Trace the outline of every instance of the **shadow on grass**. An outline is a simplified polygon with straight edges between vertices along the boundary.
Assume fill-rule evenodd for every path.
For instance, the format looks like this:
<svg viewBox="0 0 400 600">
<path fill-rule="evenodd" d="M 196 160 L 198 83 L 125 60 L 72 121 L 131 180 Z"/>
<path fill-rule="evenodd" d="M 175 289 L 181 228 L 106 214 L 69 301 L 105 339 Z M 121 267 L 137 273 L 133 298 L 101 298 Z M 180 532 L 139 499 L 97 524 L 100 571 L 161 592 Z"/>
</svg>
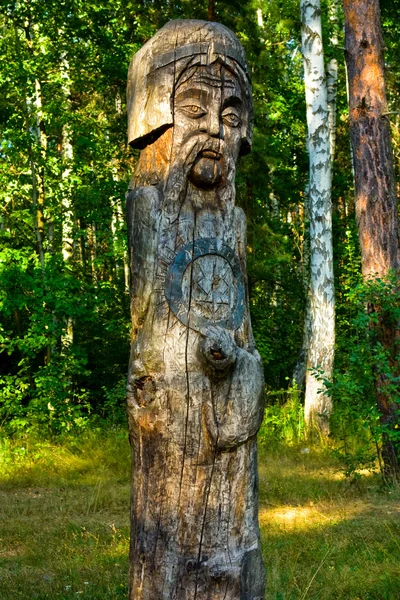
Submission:
<svg viewBox="0 0 400 600">
<path fill-rule="evenodd" d="M 340 465 L 325 451 L 311 450 L 309 454 L 302 454 L 299 448 L 281 448 L 277 451 L 260 449 L 260 524 L 267 579 L 266 600 L 400 600 L 400 490 L 383 491 L 378 477 L 374 475 L 365 476 L 354 485 L 346 480 L 340 472 Z"/>
<path fill-rule="evenodd" d="M 78 596 L 92 600 L 116 600 L 127 596 L 129 529 L 129 493 L 130 451 L 125 431 L 103 432 L 88 432 L 83 438 L 55 443 L 27 440 L 15 442 L 6 456 L 10 459 L 2 468 L 4 486 L 0 494 L 0 576 L 1 600 L 20 598 L 67 599 Z M 267 579 L 266 600 L 400 600 L 400 497 L 397 489 L 383 494 L 374 476 L 365 477 L 356 485 L 349 484 L 339 472 L 340 465 L 325 452 L 313 450 L 304 455 L 300 448 L 280 448 L 260 450 L 260 524 Z"/>
</svg>

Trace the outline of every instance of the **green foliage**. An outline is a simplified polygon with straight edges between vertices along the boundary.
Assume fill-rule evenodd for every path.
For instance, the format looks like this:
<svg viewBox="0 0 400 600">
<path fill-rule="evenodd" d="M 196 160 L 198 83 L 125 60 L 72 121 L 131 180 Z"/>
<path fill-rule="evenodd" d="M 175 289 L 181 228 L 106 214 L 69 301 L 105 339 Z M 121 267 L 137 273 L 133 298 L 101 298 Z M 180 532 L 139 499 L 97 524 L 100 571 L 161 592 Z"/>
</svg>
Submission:
<svg viewBox="0 0 400 600">
<path fill-rule="evenodd" d="M 143 18 L 143 7 L 121 2 L 103 3 L 101 7 L 73 0 L 63 3 L 35 0 L 29 3 L 7 3 L 1 18 L 2 35 L 0 57 L 0 135 L 3 159 L 0 170 L 0 243 L 3 249 L 0 255 L 0 422 L 11 431 L 44 426 L 56 431 L 85 426 L 89 415 L 101 412 L 105 396 L 114 390 L 125 372 L 129 346 L 129 297 L 126 278 L 126 234 L 122 204 L 130 169 L 125 142 L 125 118 L 123 106 L 127 68 L 131 56 L 154 30 L 154 24 Z M 115 403 L 123 406 L 123 392 Z"/>
<path fill-rule="evenodd" d="M 124 380 L 129 349 L 129 300 L 123 199 L 134 162 L 126 143 L 125 86 L 130 58 L 152 34 L 170 18 L 208 18 L 205 3 L 117 0 L 98 3 L 69 0 L 62 2 L 34 0 L 28 3 L 6 2 L 0 21 L 2 36 L 0 43 L 0 239 L 2 246 L 0 278 L 0 354 L 0 423 L 10 431 L 49 426 L 54 432 L 84 426 L 93 415 L 120 421 L 123 417 Z M 303 307 L 301 259 L 302 231 L 301 215 L 307 164 L 304 143 L 304 99 L 296 1 L 282 3 L 226 2 L 216 2 L 216 19 L 232 28 L 244 44 L 252 73 L 255 104 L 254 154 L 241 163 L 238 176 L 238 203 L 245 208 L 249 222 L 249 281 L 255 336 L 265 363 L 268 387 L 284 387 L 293 366 L 301 340 Z M 265 20 L 260 27 L 257 14 L 259 7 Z"/>
<path fill-rule="evenodd" d="M 266 382 L 269 389 L 285 388 L 296 362 L 302 341 L 305 299 L 303 289 L 302 253 L 304 240 L 303 207 L 308 165 L 305 143 L 305 103 L 302 77 L 303 69 L 300 45 L 298 7 L 296 2 L 248 4 L 249 19 L 254 29 L 251 36 L 239 36 L 244 44 L 252 72 L 254 107 L 254 141 L 252 154 L 241 162 L 237 179 L 237 202 L 245 210 L 248 221 L 248 271 L 251 315 L 256 343 L 264 362 Z M 261 11 L 262 25 L 256 24 L 257 9 Z M 239 22 L 234 29 L 238 32 Z"/>
<path fill-rule="evenodd" d="M 128 320 L 123 305 L 118 297 L 119 290 L 108 284 L 95 284 L 74 278 L 52 257 L 46 264 L 43 272 L 36 253 L 8 248 L 0 252 L 0 312 L 2 319 L 0 334 L 0 350 L 2 357 L 0 373 L 0 421 L 14 431 L 49 425 L 54 431 L 84 426 L 91 412 L 101 407 L 103 400 L 101 388 L 97 391 L 98 379 L 111 392 L 119 379 L 129 348 Z M 73 319 L 75 333 L 73 341 L 62 342 L 67 333 L 68 319 Z M 120 391 L 119 404 L 122 405 L 124 394 Z"/>
<path fill-rule="evenodd" d="M 302 443 L 305 439 L 304 408 L 300 401 L 298 389 L 294 387 L 286 390 L 282 389 L 277 391 L 273 391 L 267 392 L 267 401 L 265 409 L 263 422 L 259 434 L 259 441 L 261 445 L 269 448 L 278 446 L 283 443 L 289 445 Z"/>
<path fill-rule="evenodd" d="M 400 319 L 400 295 L 396 275 L 391 275 L 385 280 L 378 278 L 349 287 L 344 292 L 349 318 L 340 320 L 340 359 L 335 370 L 333 381 L 327 381 L 321 372 L 318 377 L 325 383 L 328 394 L 333 398 L 334 410 L 331 421 L 333 438 L 341 442 L 335 453 L 347 464 L 346 472 L 349 477 L 355 475 L 362 469 L 376 469 L 381 459 L 380 453 L 383 436 L 400 446 L 400 432 L 398 423 L 389 426 L 383 423 L 377 406 L 376 395 L 376 372 L 382 374 L 383 385 L 386 393 L 394 404 L 400 405 L 400 379 L 398 371 L 400 356 L 399 344 L 390 351 L 383 346 L 379 333 L 383 321 L 387 327 L 395 327 Z"/>
<path fill-rule="evenodd" d="M 130 57 L 170 18 L 207 18 L 207 2 L 180 0 L 174 3 L 162 1 L 106 0 L 102 3 L 78 0 L 32 0 L 28 3 L 5 1 L 0 20 L 0 348 L 0 427 L 13 433 L 41 427 L 56 432 L 84 428 L 92 418 L 121 423 L 124 419 L 124 381 L 129 351 L 129 303 L 124 196 L 135 160 L 126 143 L 125 85 Z M 268 400 L 262 440 L 301 440 L 301 403 L 295 390 L 287 389 L 302 343 L 307 273 L 304 214 L 304 196 L 308 175 L 302 57 L 300 49 L 300 25 L 298 1 L 216 0 L 215 18 L 235 31 L 246 50 L 252 78 L 254 102 L 254 152 L 240 162 L 237 177 L 237 203 L 244 209 L 248 222 L 248 278 L 254 338 L 264 361 Z M 343 443 L 341 452 L 351 463 L 351 473 L 377 455 L 382 432 L 374 402 L 373 371 L 378 365 L 386 374 L 386 384 L 395 396 L 399 387 L 388 358 L 368 324 L 381 316 L 365 313 L 364 304 L 370 297 L 389 304 L 384 314 L 395 316 L 394 294 L 361 287 L 360 261 L 355 220 L 343 51 L 330 45 L 332 23 L 322 2 L 325 60 L 335 55 L 339 62 L 337 146 L 333 180 L 334 233 L 337 321 L 336 376 L 330 389 L 335 403 L 334 430 Z M 397 39 L 399 0 L 382 2 L 390 107 L 398 105 L 399 56 Z M 391 115 L 395 153 L 399 162 L 399 116 Z"/>
</svg>

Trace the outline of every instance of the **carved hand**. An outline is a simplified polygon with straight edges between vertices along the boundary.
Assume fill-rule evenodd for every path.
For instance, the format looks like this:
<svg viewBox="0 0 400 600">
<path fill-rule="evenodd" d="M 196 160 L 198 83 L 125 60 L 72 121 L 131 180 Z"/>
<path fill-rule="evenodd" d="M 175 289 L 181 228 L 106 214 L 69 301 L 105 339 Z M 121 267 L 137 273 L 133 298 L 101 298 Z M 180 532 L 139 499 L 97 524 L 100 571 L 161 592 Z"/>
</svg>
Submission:
<svg viewBox="0 0 400 600">
<path fill-rule="evenodd" d="M 201 340 L 199 345 L 200 357 L 207 370 L 216 374 L 220 374 L 226 371 L 235 363 L 237 355 L 237 347 L 229 332 L 224 328 L 217 326 L 209 326 L 205 333 L 205 337 Z"/>
</svg>

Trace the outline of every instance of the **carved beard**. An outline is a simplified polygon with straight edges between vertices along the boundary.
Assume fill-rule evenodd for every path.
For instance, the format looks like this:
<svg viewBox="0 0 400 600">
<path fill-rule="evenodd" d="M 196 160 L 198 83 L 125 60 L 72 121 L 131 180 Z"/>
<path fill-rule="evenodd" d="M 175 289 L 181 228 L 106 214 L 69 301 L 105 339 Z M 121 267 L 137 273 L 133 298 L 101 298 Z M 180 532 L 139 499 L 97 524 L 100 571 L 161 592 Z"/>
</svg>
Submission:
<svg viewBox="0 0 400 600">
<path fill-rule="evenodd" d="M 193 135 L 177 148 L 172 143 L 171 163 L 168 175 L 165 182 L 164 191 L 163 211 L 164 215 L 169 217 L 170 225 L 178 218 L 181 208 L 186 200 L 192 200 L 195 206 L 199 206 L 204 199 L 210 207 L 210 202 L 216 208 L 223 210 L 230 204 L 234 205 L 235 158 L 230 151 L 229 147 L 220 139 L 211 137 L 205 133 Z M 188 193 L 193 185 L 193 194 Z"/>
</svg>

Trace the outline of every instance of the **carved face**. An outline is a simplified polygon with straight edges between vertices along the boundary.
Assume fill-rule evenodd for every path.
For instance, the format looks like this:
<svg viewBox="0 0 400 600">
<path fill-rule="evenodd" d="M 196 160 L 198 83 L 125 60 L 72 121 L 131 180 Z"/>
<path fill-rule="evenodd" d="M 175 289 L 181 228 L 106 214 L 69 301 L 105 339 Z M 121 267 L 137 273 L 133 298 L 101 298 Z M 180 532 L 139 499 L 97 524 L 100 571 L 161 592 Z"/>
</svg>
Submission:
<svg viewBox="0 0 400 600">
<path fill-rule="evenodd" d="M 183 77 L 176 90 L 174 98 L 174 123 L 173 144 L 176 149 L 185 147 L 190 149 L 191 158 L 188 160 L 194 160 L 190 175 L 191 181 L 199 188 L 213 188 L 226 178 L 227 172 L 237 160 L 241 144 L 241 124 L 245 108 L 238 78 L 219 62 L 208 66 L 191 67 Z"/>
</svg>

